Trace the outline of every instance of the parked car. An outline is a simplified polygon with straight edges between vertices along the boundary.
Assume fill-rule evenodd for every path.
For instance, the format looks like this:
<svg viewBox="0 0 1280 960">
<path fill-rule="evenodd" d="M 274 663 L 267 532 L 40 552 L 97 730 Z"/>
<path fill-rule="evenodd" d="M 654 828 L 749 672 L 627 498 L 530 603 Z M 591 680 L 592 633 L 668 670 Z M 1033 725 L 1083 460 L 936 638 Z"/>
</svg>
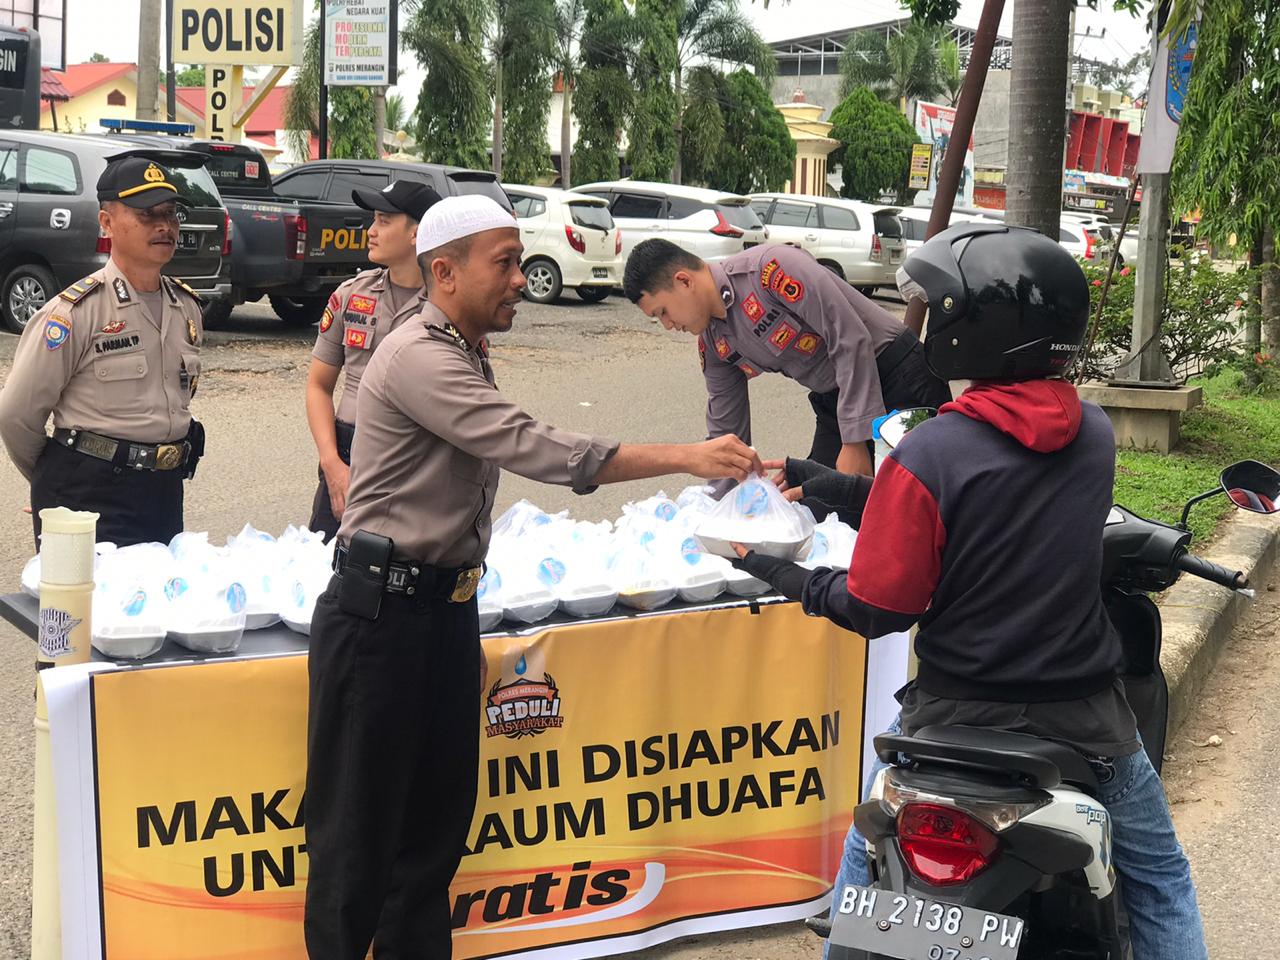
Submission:
<svg viewBox="0 0 1280 960">
<path fill-rule="evenodd" d="M 626 180 L 589 184 L 573 188 L 571 192 L 600 197 L 608 202 L 613 220 L 622 231 L 624 262 L 636 244 L 653 237 L 664 237 L 708 262 L 720 262 L 748 247 L 764 242 L 769 236 L 746 197 L 688 186 Z"/>
<path fill-rule="evenodd" d="M 1097 264 L 1103 262 L 1104 244 L 1099 226 L 1087 224 L 1081 221 L 1071 218 L 1064 214 L 1060 221 L 1059 243 L 1074 256 L 1089 264 Z"/>
<path fill-rule="evenodd" d="M 899 219 L 902 225 L 907 257 L 922 245 L 926 237 L 928 223 L 931 216 L 931 208 L 911 206 L 902 208 L 899 213 Z M 994 219 L 973 212 L 953 211 L 948 222 L 948 226 L 977 220 Z"/>
<path fill-rule="evenodd" d="M 524 251 L 522 267 L 527 281 L 524 295 L 536 303 L 550 303 L 558 299 L 564 287 L 572 287 L 584 301 L 597 302 L 604 300 L 613 288 L 621 284 L 623 265 L 621 254 L 623 244 L 621 231 L 614 222 L 604 199 L 544 187 L 505 185 L 504 190 L 511 203 L 520 228 Z"/>
<path fill-rule="evenodd" d="M 895 275 L 905 256 L 903 225 L 899 217 L 900 209 L 845 199 L 775 193 L 758 193 L 751 196 L 751 206 L 767 226 L 770 239 L 804 249 L 822 264 L 868 296 L 881 286 L 896 288 Z"/>
<path fill-rule="evenodd" d="M 182 279 L 204 296 L 224 296 L 230 291 L 221 266 L 229 248 L 228 215 L 213 179 L 205 168 L 203 158 L 172 151 L 139 148 L 113 137 L 6 129 L 0 136 L 0 315 L 6 328 L 18 333 L 46 301 L 71 284 L 101 268 L 109 257 L 110 241 L 99 230 L 96 184 L 109 158 L 126 151 L 144 154 L 168 167 L 179 190 L 192 204 L 180 208 L 181 224 L 177 252 L 163 273 Z"/>
</svg>

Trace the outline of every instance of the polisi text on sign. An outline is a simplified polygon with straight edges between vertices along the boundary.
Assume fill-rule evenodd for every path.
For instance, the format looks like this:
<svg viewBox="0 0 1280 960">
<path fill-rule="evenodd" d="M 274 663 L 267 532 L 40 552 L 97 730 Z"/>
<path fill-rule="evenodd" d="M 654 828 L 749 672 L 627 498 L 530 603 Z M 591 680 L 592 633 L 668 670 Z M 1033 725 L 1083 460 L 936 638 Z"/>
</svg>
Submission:
<svg viewBox="0 0 1280 960">
<path fill-rule="evenodd" d="M 228 0 L 213 2 L 205 0 L 175 0 L 173 38 L 175 57 L 184 62 L 243 65 L 254 64 L 286 65 L 298 62 L 300 49 L 301 5 L 297 0 Z"/>
</svg>

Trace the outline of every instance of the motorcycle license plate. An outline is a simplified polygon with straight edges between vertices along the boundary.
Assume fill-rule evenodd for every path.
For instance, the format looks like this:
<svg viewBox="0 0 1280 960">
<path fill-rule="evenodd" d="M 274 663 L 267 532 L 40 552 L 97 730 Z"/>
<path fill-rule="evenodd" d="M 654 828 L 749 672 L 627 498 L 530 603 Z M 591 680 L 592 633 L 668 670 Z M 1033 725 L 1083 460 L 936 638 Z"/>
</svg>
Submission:
<svg viewBox="0 0 1280 960">
<path fill-rule="evenodd" d="M 905 893 L 849 885 L 845 887 L 830 935 L 830 943 L 904 960 L 1016 960 L 1025 924 L 1021 919 L 975 908 L 922 899 Z"/>
</svg>

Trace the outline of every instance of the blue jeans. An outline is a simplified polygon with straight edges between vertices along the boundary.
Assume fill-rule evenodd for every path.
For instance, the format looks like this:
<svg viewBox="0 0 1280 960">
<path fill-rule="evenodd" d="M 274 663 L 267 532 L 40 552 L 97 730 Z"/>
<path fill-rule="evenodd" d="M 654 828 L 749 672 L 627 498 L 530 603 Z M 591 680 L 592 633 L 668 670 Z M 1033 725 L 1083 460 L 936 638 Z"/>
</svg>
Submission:
<svg viewBox="0 0 1280 960">
<path fill-rule="evenodd" d="M 1117 757 L 1105 764 L 1091 761 L 1102 785 L 1098 797 L 1111 817 L 1114 866 L 1122 878 L 1121 892 L 1129 918 L 1134 960 L 1208 960 L 1202 923 L 1188 862 L 1175 833 L 1163 787 L 1144 749 L 1129 756 Z M 869 885 L 865 840 L 852 823 L 845 840 L 833 897 L 832 918 L 837 909 L 840 893 L 847 884 Z M 887 766 L 877 758 L 863 787 L 866 798 L 877 774 Z M 901 733 L 900 717 L 889 727 L 889 733 Z"/>
</svg>

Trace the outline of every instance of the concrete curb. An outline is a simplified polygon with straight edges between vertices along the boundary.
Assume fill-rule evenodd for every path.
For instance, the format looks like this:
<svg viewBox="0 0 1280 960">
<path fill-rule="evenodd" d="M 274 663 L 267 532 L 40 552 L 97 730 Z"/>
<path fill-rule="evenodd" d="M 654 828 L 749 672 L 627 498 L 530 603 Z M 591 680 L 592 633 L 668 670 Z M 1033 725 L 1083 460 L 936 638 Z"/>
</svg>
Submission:
<svg viewBox="0 0 1280 960">
<path fill-rule="evenodd" d="M 1169 733 L 1174 733 L 1191 711 L 1222 650 L 1251 600 L 1217 585 L 1186 574 L 1177 584 L 1160 598 L 1159 605 L 1163 621 L 1163 643 L 1161 660 L 1170 690 Z M 1239 511 L 1227 520 L 1224 535 L 1203 556 L 1229 569 L 1246 571 L 1253 589 L 1264 592 L 1275 577 L 1280 560 L 1280 516 L 1266 516 Z"/>
</svg>

